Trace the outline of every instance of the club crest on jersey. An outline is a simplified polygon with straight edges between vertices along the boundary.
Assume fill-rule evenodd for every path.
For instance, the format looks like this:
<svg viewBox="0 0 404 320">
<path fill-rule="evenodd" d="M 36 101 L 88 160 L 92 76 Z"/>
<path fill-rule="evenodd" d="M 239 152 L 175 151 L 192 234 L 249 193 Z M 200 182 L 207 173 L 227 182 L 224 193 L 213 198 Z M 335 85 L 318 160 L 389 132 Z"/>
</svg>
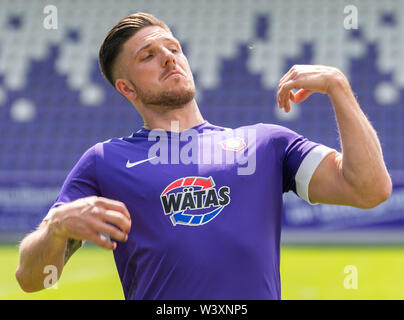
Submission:
<svg viewBox="0 0 404 320">
<path fill-rule="evenodd" d="M 238 152 L 246 148 L 247 146 L 243 138 L 239 137 L 234 137 L 227 139 L 220 142 L 220 144 L 223 150 Z"/>
<path fill-rule="evenodd" d="M 160 197 L 162 205 L 165 215 L 170 215 L 171 222 L 175 226 L 179 224 L 193 226 L 199 226 L 207 223 L 211 221 L 222 211 L 224 207 L 230 203 L 230 187 L 226 186 L 216 187 L 215 183 L 212 177 L 194 177 L 186 177 L 178 179 L 171 183 L 165 188 Z"/>
</svg>

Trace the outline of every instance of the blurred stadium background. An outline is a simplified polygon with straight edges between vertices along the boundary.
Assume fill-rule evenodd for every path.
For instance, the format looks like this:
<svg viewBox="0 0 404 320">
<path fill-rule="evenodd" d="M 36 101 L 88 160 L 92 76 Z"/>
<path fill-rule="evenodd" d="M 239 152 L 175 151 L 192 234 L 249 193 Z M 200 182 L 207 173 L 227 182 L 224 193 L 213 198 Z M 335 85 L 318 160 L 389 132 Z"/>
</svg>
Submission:
<svg viewBox="0 0 404 320">
<path fill-rule="evenodd" d="M 123 295 L 111 253 L 88 245 L 75 254 L 66 267 L 56 290 L 49 289 L 37 294 L 24 294 L 13 279 L 18 257 L 18 242 L 38 225 L 55 199 L 67 174 L 84 151 L 97 142 L 128 135 L 142 127 L 140 115 L 102 78 L 97 61 L 98 49 L 109 28 L 125 15 L 139 11 L 149 12 L 166 21 L 183 45 L 196 79 L 198 102 L 204 117 L 213 124 L 232 127 L 262 122 L 284 125 L 315 141 L 339 149 L 338 134 L 331 104 L 325 96 L 313 94 L 308 101 L 293 107 L 289 115 L 277 111 L 275 98 L 278 80 L 294 64 L 324 64 L 338 67 L 346 74 L 359 101 L 378 133 L 383 147 L 386 162 L 394 183 L 394 192 L 389 200 L 375 209 L 367 210 L 323 205 L 309 206 L 293 194 L 285 194 L 284 223 L 281 257 L 282 295 L 284 299 L 404 299 L 404 249 L 404 108 L 404 3 L 398 0 L 336 1 L 312 0 L 207 0 L 201 1 L 179 0 L 55 0 L 50 3 L 57 9 L 57 29 L 46 29 L 43 22 L 49 14 L 43 11 L 50 1 L 0 0 L 0 288 L 0 299 L 122 299 Z M 345 265 L 355 265 L 358 271 L 358 290 L 344 289 Z M 357 7 L 358 29 L 346 29 L 343 24 L 348 15 L 343 9 L 348 5 Z"/>
</svg>

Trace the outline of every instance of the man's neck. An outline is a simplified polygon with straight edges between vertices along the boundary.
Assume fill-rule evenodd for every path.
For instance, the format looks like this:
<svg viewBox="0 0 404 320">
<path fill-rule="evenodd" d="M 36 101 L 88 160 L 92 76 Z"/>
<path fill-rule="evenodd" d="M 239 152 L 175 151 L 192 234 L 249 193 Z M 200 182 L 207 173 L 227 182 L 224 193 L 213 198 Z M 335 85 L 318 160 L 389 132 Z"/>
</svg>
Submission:
<svg viewBox="0 0 404 320">
<path fill-rule="evenodd" d="M 144 127 L 151 130 L 156 129 L 162 129 L 166 131 L 174 131 L 181 132 L 190 128 L 197 126 L 205 121 L 200 112 L 195 100 L 192 100 L 190 103 L 179 108 L 161 107 L 162 106 L 155 107 L 151 107 L 143 108 L 142 112 L 140 112 L 143 118 L 144 122 Z"/>
</svg>

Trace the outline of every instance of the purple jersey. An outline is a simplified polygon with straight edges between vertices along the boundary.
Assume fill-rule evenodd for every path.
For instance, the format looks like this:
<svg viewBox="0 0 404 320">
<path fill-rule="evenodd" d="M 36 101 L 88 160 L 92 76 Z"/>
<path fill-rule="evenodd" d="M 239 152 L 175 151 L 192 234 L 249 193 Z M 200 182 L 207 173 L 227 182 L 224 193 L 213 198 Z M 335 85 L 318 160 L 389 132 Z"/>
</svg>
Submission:
<svg viewBox="0 0 404 320">
<path fill-rule="evenodd" d="M 126 205 L 131 215 L 132 226 L 127 243 L 119 243 L 113 253 L 126 299 L 281 299 L 280 272 L 280 246 L 282 203 L 282 193 L 292 190 L 308 202 L 308 184 L 315 169 L 322 159 L 333 150 L 310 141 L 288 129 L 275 125 L 260 124 L 233 129 L 222 128 L 206 122 L 180 133 L 142 129 L 130 136 L 96 144 L 85 153 L 68 176 L 54 207 L 86 196 L 95 195 L 121 201 Z"/>
</svg>

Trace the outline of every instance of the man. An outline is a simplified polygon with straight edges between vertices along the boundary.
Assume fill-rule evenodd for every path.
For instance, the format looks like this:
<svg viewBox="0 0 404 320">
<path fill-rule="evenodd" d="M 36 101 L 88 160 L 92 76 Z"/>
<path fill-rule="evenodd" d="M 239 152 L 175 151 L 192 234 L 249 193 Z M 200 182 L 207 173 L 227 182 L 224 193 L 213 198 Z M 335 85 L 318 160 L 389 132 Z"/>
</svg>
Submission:
<svg viewBox="0 0 404 320">
<path fill-rule="evenodd" d="M 126 299 L 280 299 L 279 257 L 282 203 L 282 193 L 291 190 L 310 203 L 325 203 L 371 208 L 386 200 L 390 196 L 392 187 L 376 133 L 357 104 L 346 77 L 337 69 L 325 66 L 294 66 L 279 80 L 278 105 L 286 111 L 290 110 L 289 99 L 298 104 L 314 93 L 327 94 L 332 102 L 340 133 L 342 153 L 310 141 L 292 131 L 280 126 L 262 124 L 236 129 L 228 129 L 212 125 L 203 119 L 194 98 L 195 88 L 192 73 L 179 43 L 165 24 L 149 14 L 137 13 L 122 19 L 108 34 L 100 50 L 100 66 L 107 80 L 134 105 L 144 120 L 144 127 L 130 136 L 96 144 L 84 154 L 67 178 L 57 200 L 40 226 L 23 240 L 20 247 L 20 259 L 16 276 L 22 288 L 29 292 L 43 289 L 44 266 L 55 265 L 60 275 L 64 265 L 82 240 L 89 240 L 106 249 L 112 249 Z M 198 161 L 181 161 L 190 153 L 196 153 Z M 211 160 L 218 156 L 226 157 L 226 163 Z M 151 154 L 157 143 L 159 151 Z M 188 144 L 190 136 L 193 140 L 192 147 Z M 168 163 L 154 161 L 170 159 Z M 291 89 L 299 89 L 295 95 Z"/>
</svg>

